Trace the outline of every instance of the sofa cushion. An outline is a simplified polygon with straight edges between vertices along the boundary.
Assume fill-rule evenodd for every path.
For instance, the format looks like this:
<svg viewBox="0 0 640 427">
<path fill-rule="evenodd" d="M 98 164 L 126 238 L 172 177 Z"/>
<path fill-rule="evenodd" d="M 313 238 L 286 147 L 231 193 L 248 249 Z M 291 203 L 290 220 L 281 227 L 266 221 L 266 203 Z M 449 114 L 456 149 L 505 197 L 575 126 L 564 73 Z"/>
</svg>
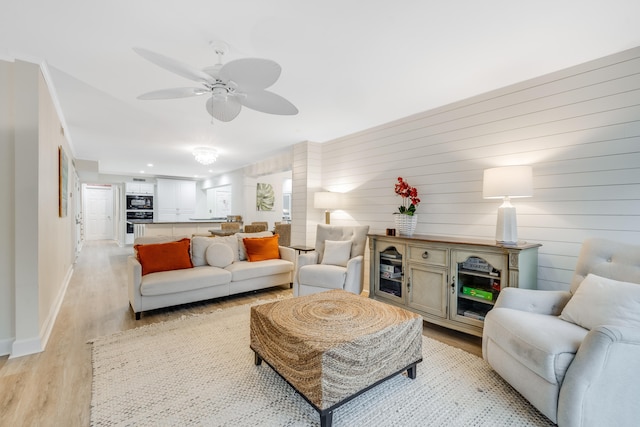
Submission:
<svg viewBox="0 0 640 427">
<path fill-rule="evenodd" d="M 343 289 L 346 279 L 347 269 L 344 267 L 332 265 L 312 264 L 301 267 L 299 271 L 299 282 L 300 284 L 313 286 L 330 289 Z"/>
<path fill-rule="evenodd" d="M 278 240 L 280 236 L 276 235 L 271 235 L 273 236 L 254 238 L 244 238 L 243 241 L 248 260 L 251 262 L 273 259 L 279 259 L 280 257 Z"/>
<path fill-rule="evenodd" d="M 236 233 L 233 237 L 237 238 L 238 258 L 239 261 L 243 261 L 247 260 L 246 252 L 244 244 L 242 239 L 249 237 L 249 238 L 266 237 L 274 235 L 269 231 L 262 231 L 264 232 L 250 233 Z"/>
<path fill-rule="evenodd" d="M 324 251 L 321 264 L 346 267 L 350 257 L 352 245 L 352 240 L 336 241 L 327 240 L 325 242 Z"/>
<path fill-rule="evenodd" d="M 494 308 L 488 314 L 485 320 L 483 339 L 492 341 L 504 351 L 516 360 L 552 384 L 561 384 L 567 369 L 588 331 L 572 323 L 564 321 L 558 317 L 506 308 Z"/>
<path fill-rule="evenodd" d="M 137 255 L 142 267 L 142 275 L 158 272 L 191 268 L 193 267 L 190 255 L 190 239 L 186 238 L 174 242 L 150 244 L 142 245 L 136 245 Z"/>
<path fill-rule="evenodd" d="M 590 330 L 600 325 L 625 326 L 640 327 L 640 284 L 617 281 L 592 274 L 588 274 L 564 308 L 560 316 L 564 320 L 571 322 Z"/>
<path fill-rule="evenodd" d="M 176 270 L 152 273 L 143 277 L 141 282 L 140 293 L 144 296 L 162 295 L 187 291 L 227 284 L 231 281 L 231 275 L 228 271 L 214 267 L 208 266 L 202 266 L 186 270 Z"/>
<path fill-rule="evenodd" d="M 234 260 L 234 253 L 228 245 L 220 243 L 212 243 L 207 247 L 206 252 L 206 261 L 209 265 L 220 268 L 224 268 L 231 264 Z"/>
<path fill-rule="evenodd" d="M 206 258 L 206 251 L 209 246 L 214 242 L 214 237 L 200 236 L 194 236 L 191 240 L 191 254 L 192 262 L 194 267 L 199 266 L 203 266 L 208 265 Z"/>
<path fill-rule="evenodd" d="M 257 262 L 241 261 L 235 262 L 224 269 L 228 271 L 232 274 L 232 281 L 238 281 L 273 275 L 284 273 L 288 273 L 293 271 L 294 265 L 292 262 L 280 259 L 273 259 Z"/>
</svg>

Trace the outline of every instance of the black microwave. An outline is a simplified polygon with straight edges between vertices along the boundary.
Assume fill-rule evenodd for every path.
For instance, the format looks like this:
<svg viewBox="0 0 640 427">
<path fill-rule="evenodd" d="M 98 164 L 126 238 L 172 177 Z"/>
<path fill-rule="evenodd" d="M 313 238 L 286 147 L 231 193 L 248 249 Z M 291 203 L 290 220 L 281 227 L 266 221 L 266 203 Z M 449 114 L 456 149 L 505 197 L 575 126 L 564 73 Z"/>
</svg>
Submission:
<svg viewBox="0 0 640 427">
<path fill-rule="evenodd" d="M 153 210 L 153 196 L 141 195 L 126 195 L 126 210 Z"/>
</svg>

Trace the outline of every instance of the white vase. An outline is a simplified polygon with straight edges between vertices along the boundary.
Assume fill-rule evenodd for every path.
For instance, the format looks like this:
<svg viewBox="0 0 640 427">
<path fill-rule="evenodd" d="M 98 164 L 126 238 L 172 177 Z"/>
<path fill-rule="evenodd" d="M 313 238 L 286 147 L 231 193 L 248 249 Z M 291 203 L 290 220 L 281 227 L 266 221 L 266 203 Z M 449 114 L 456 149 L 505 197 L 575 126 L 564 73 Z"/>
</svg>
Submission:
<svg viewBox="0 0 640 427">
<path fill-rule="evenodd" d="M 417 214 L 411 215 L 399 214 L 394 214 L 395 225 L 398 235 L 403 236 L 412 236 L 415 231 L 417 223 Z"/>
</svg>

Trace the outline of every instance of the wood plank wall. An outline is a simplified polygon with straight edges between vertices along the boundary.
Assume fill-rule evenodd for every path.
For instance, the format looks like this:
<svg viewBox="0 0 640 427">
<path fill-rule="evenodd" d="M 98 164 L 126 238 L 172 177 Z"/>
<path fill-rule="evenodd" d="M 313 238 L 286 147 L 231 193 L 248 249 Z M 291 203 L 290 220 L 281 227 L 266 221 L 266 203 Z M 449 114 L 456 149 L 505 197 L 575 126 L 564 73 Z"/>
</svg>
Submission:
<svg viewBox="0 0 640 427">
<path fill-rule="evenodd" d="M 640 51 L 639 47 L 409 117 L 352 135 L 322 144 L 322 188 L 348 193 L 344 211 L 334 212 L 331 222 L 369 224 L 373 232 L 393 226 L 392 215 L 401 201 L 392 190 L 397 177 L 401 176 L 418 189 L 421 197 L 417 233 L 494 238 L 496 213 L 500 201 L 482 199 L 482 175 L 485 168 L 518 164 L 532 164 L 534 177 L 534 197 L 512 201 L 518 211 L 519 239 L 543 243 L 539 255 L 539 289 L 568 289 L 582 239 L 593 236 L 640 244 Z"/>
</svg>

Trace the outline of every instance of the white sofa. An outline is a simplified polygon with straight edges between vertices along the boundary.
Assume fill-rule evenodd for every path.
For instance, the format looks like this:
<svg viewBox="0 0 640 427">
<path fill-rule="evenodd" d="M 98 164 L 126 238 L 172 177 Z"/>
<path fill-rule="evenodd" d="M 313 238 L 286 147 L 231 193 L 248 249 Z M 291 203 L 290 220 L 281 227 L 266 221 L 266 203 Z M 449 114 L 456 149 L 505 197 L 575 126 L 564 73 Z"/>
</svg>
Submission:
<svg viewBox="0 0 640 427">
<path fill-rule="evenodd" d="M 190 252 L 193 268 L 155 272 L 142 275 L 142 265 L 135 254 L 128 257 L 128 288 L 130 304 L 137 320 L 144 311 L 215 298 L 287 284 L 291 286 L 295 260 L 295 251 L 287 247 L 279 247 L 280 259 L 271 259 L 251 262 L 247 260 L 242 240 L 246 237 L 259 237 L 272 236 L 271 232 L 239 233 L 233 236 L 223 237 L 195 236 L 191 238 Z M 134 248 L 138 245 L 173 242 L 186 237 L 138 237 L 134 243 Z"/>
</svg>

